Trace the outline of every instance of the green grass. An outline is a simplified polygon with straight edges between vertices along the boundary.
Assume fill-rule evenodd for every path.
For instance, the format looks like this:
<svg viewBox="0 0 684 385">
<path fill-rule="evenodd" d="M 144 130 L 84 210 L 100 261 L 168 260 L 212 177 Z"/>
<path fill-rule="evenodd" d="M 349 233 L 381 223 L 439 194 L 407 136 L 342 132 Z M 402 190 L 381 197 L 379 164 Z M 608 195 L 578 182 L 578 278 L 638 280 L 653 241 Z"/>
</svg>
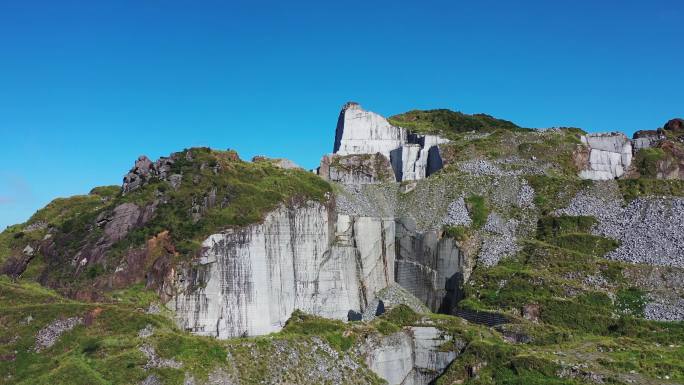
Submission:
<svg viewBox="0 0 684 385">
<path fill-rule="evenodd" d="M 624 199 L 628 202 L 640 197 L 647 196 L 675 196 L 680 197 L 684 196 L 684 180 L 671 180 L 649 179 L 620 179 L 617 182 Z"/>
<path fill-rule="evenodd" d="M 27 244 L 37 244 L 46 234 L 46 229 L 26 231 L 26 227 L 33 224 L 45 223 L 50 228 L 54 244 L 51 248 L 54 257 L 48 258 L 39 253 L 31 262 L 29 273 L 34 277 L 40 276 L 43 271 L 48 271 L 43 281 L 55 287 L 92 288 L 93 280 L 106 279 L 133 248 L 142 248 L 147 240 L 167 230 L 176 253 L 176 263 L 193 257 L 204 238 L 223 229 L 243 226 L 261 221 L 266 214 L 281 204 L 296 205 L 309 201 L 326 202 L 332 186 L 312 173 L 298 169 L 286 170 L 277 167 L 270 162 L 242 162 L 230 151 L 216 151 L 204 148 L 194 148 L 175 154 L 171 173 L 183 175 L 180 188 L 174 189 L 166 181 L 152 180 L 143 187 L 124 195 L 117 186 L 96 187 L 87 195 L 56 199 L 34 214 L 27 223 L 10 227 L 0 234 L 0 264 L 9 257 L 19 255 Z M 88 266 L 83 274 L 75 275 L 70 258 L 88 245 L 94 245 L 103 234 L 103 227 L 98 224 L 98 218 L 106 217 L 116 206 L 127 202 L 134 203 L 142 207 L 149 207 L 157 202 L 154 216 L 143 226 L 132 229 L 126 236 L 111 247 L 101 264 Z"/>
<path fill-rule="evenodd" d="M 593 217 L 587 216 L 569 216 L 563 215 L 561 216 L 548 216 L 542 217 L 538 220 L 536 238 L 542 240 L 546 240 L 563 235 L 578 233 L 589 233 L 591 229 L 598 221 Z"/>
<path fill-rule="evenodd" d="M 472 220 L 472 224 L 474 228 L 479 228 L 483 227 L 487 220 L 489 213 L 489 208 L 486 201 L 484 197 L 479 195 L 469 195 L 465 200 L 465 202 Z"/>
<path fill-rule="evenodd" d="M 405 128 L 418 133 L 440 134 L 444 136 L 448 137 L 452 134 L 473 131 L 493 131 L 497 129 L 518 130 L 525 130 L 511 122 L 504 120 L 495 118 L 485 114 L 478 114 L 470 115 L 445 109 L 437 109 L 435 110 L 415 110 L 393 116 L 388 119 L 391 124 Z"/>
<path fill-rule="evenodd" d="M 591 185 L 593 181 L 584 180 L 580 180 L 576 178 L 562 177 L 554 177 L 543 175 L 530 175 L 525 177 L 528 182 L 535 191 L 534 203 L 539 209 L 542 215 L 548 215 L 555 210 L 565 207 L 576 194 L 583 189 Z"/>
<path fill-rule="evenodd" d="M 660 148 L 643 148 L 636 152 L 633 162 L 633 164 L 637 169 L 642 177 L 649 178 L 653 178 L 657 177 L 658 163 L 666 158 L 665 151 Z"/>
<path fill-rule="evenodd" d="M 402 327 L 412 325 L 416 323 L 420 319 L 420 315 L 415 312 L 407 306 L 403 305 L 399 305 L 390 310 L 382 315 L 382 319 L 392 323 L 398 327 Z"/>
<path fill-rule="evenodd" d="M 443 229 L 444 234 L 446 237 L 450 237 L 460 242 L 464 242 L 472 236 L 472 231 L 469 227 L 461 225 L 455 226 L 444 226 Z"/>
<path fill-rule="evenodd" d="M 345 351 L 351 348 L 354 343 L 353 337 L 342 335 L 346 329 L 345 324 L 341 321 L 337 320 L 333 320 L 307 314 L 297 310 L 295 310 L 283 329 L 282 333 L 288 335 L 319 336 L 325 338 L 328 342 L 332 346 L 340 351 Z"/>
</svg>

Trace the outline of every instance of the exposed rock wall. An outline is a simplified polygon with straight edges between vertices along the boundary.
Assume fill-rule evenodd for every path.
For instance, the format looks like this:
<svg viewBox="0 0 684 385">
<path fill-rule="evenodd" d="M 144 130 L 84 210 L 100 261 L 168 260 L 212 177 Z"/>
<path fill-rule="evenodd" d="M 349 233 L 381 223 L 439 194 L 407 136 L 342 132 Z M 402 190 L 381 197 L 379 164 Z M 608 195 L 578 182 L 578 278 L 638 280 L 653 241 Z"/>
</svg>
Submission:
<svg viewBox="0 0 684 385">
<path fill-rule="evenodd" d="M 358 103 L 349 102 L 343 106 L 338 119 L 334 148 L 333 152 L 339 155 L 364 154 L 374 154 L 379 152 L 389 158 L 391 152 L 406 143 L 407 133 L 404 129 L 392 126 L 387 120 L 378 114 L 362 109 Z"/>
<path fill-rule="evenodd" d="M 458 351 L 452 348 L 460 344 L 451 343 L 452 337 L 433 327 L 427 326 L 425 327 L 411 327 L 390 335 L 379 338 L 371 338 L 366 344 L 366 365 L 379 376 L 384 379 L 391 385 L 427 385 L 437 378 L 458 355 Z M 441 347 L 447 343 L 451 344 L 451 349 L 445 349 Z"/>
<path fill-rule="evenodd" d="M 635 151 L 645 148 L 651 148 L 656 146 L 660 141 L 665 139 L 665 136 L 660 131 L 654 130 L 642 130 L 634 133 L 632 143 Z"/>
<path fill-rule="evenodd" d="M 459 299 L 461 295 L 460 290 L 465 277 L 469 275 L 471 267 L 469 259 L 460 250 L 454 239 L 446 237 L 442 237 L 440 232 L 436 230 L 421 232 L 417 231 L 414 222 L 407 218 L 397 220 L 397 229 L 396 282 L 426 304 L 432 311 L 449 312 Z"/>
<path fill-rule="evenodd" d="M 438 145 L 449 141 L 435 135 L 420 135 L 408 133 L 405 129 L 393 126 L 383 117 L 375 113 L 363 110 L 359 104 L 350 102 L 344 105 L 338 119 L 334 148 L 334 153 L 341 156 L 379 153 L 389 159 L 397 181 L 422 179 L 442 168 L 442 160 Z M 365 183 L 362 179 L 361 183 Z"/>
<path fill-rule="evenodd" d="M 608 133 L 606 134 L 589 134 L 581 137 L 581 141 L 589 148 L 589 158 L 584 170 L 580 171 L 580 177 L 585 179 L 598 180 L 604 180 L 613 179 L 622 176 L 631 165 L 632 157 L 632 145 L 630 140 L 622 133 Z"/>
<path fill-rule="evenodd" d="M 374 297 L 375 293 L 394 281 L 394 221 L 378 218 L 337 215 L 327 206 L 312 201 L 299 207 L 291 208 L 283 205 L 269 214 L 262 223 L 210 236 L 204 241 L 201 259 L 185 273 L 182 291 L 167 304 L 174 309 L 180 326 L 197 334 L 226 338 L 247 335 L 263 335 L 280 330 L 295 309 L 330 318 L 346 320 L 350 312 L 360 312 Z"/>
</svg>

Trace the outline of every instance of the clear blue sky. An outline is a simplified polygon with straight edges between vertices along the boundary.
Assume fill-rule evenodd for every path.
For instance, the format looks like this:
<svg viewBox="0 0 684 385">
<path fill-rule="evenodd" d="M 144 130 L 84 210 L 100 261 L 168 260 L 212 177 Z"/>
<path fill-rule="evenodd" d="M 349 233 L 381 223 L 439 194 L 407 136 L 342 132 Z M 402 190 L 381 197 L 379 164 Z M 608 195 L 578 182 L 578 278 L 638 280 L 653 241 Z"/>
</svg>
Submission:
<svg viewBox="0 0 684 385">
<path fill-rule="evenodd" d="M 446 107 L 469 113 L 484 112 L 530 127 L 577 126 L 593 131 L 653 129 L 673 117 L 684 115 L 684 1 L 618 1 L 352 1 L 174 1 L 164 0 L 60 1 L 0 1 L 0 227 L 26 220 L 34 211 L 56 197 L 86 193 L 94 186 L 118 183 L 140 153 L 155 158 L 194 145 L 236 149 L 245 160 L 256 154 L 290 158 L 308 168 L 315 167 L 322 154 L 331 151 L 338 108 L 349 99 L 386 116 L 408 110 Z"/>
</svg>

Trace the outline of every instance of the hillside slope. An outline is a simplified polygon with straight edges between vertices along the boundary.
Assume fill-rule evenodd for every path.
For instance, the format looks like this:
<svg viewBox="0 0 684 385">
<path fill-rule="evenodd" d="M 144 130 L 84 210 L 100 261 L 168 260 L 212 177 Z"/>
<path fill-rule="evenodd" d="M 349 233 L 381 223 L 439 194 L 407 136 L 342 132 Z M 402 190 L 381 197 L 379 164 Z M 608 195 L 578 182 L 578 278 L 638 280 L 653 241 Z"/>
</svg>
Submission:
<svg viewBox="0 0 684 385">
<path fill-rule="evenodd" d="M 684 127 L 676 118 L 658 130 L 638 132 L 632 140 L 619 133 L 589 134 L 577 128 L 529 129 L 484 114 L 471 115 L 445 110 L 412 111 L 386 119 L 349 102 L 339 114 L 333 153 L 325 155 L 316 174 L 299 169 L 289 161 L 259 157 L 246 163 L 235 152 L 193 148 L 153 161 L 141 156 L 119 186 L 98 187 L 85 196 L 56 199 L 29 219 L 0 233 L 0 321 L 1 325 L 0 383 L 149 384 L 575 384 L 684 384 L 684 184 L 680 172 Z"/>
</svg>

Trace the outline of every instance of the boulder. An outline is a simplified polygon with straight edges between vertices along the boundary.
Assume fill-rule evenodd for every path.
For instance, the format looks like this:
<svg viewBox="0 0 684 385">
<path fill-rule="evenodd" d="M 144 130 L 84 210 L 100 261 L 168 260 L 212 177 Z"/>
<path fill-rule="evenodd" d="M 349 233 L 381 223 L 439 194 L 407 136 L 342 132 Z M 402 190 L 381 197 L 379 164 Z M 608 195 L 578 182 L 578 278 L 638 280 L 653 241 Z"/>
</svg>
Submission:
<svg viewBox="0 0 684 385">
<path fill-rule="evenodd" d="M 618 178 L 624 174 L 631 164 L 632 158 L 632 148 L 631 141 L 622 133 L 616 132 L 612 133 L 590 134 L 581 136 L 581 141 L 589 150 L 589 156 L 588 163 L 584 165 L 580 172 L 580 177 L 584 179 L 599 180 L 605 180 Z"/>
<path fill-rule="evenodd" d="M 680 132 L 684 132 L 684 119 L 679 118 L 675 118 L 668 121 L 663 127 L 663 129 L 667 131 Z"/>
</svg>

